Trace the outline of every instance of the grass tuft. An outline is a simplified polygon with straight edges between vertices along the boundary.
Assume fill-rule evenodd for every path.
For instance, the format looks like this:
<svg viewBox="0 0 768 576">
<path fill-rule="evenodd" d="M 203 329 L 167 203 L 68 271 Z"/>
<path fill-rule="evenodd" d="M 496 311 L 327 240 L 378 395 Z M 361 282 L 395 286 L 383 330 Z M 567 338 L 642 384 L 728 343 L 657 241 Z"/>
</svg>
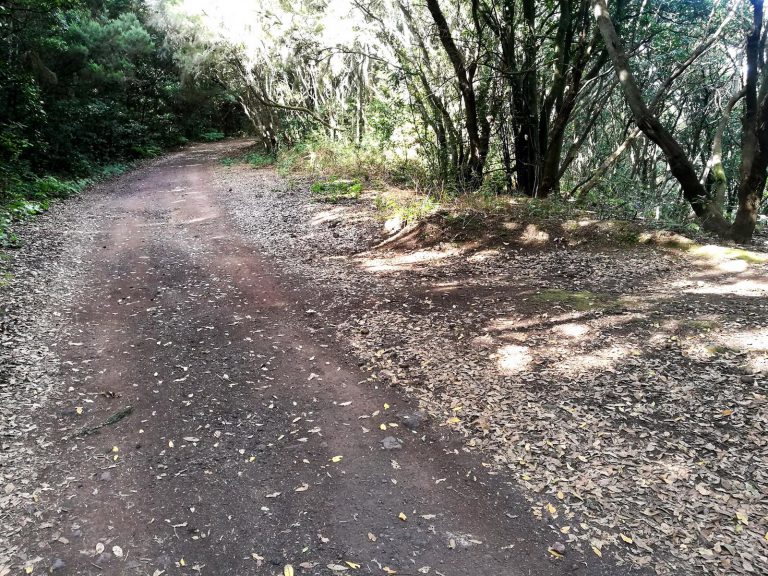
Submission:
<svg viewBox="0 0 768 576">
<path fill-rule="evenodd" d="M 356 180 L 333 179 L 331 180 L 315 182 L 310 187 L 310 191 L 314 199 L 318 201 L 330 203 L 337 203 L 343 200 L 355 200 L 359 197 L 362 190 L 362 184 Z"/>
</svg>

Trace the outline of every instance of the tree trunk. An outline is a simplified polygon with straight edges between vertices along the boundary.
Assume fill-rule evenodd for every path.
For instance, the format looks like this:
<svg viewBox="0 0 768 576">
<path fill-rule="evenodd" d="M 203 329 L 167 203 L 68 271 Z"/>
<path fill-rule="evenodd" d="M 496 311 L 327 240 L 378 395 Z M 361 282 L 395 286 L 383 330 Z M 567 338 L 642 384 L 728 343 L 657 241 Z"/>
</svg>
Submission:
<svg viewBox="0 0 768 576">
<path fill-rule="evenodd" d="M 760 64 L 761 40 L 763 21 L 763 0 L 752 0 L 753 12 L 753 27 L 747 38 L 746 53 L 745 111 L 743 121 L 741 175 L 738 191 L 738 207 L 732 229 L 732 238 L 738 242 L 750 242 L 755 229 L 760 201 L 764 192 L 768 166 L 768 106 L 768 96 L 764 80 L 759 95 L 757 90 L 758 68 Z"/>
<path fill-rule="evenodd" d="M 711 188 L 710 194 L 721 213 L 724 212 L 727 188 L 727 179 L 722 162 L 722 144 L 724 133 L 730 119 L 731 113 L 734 107 L 740 99 L 744 97 L 746 93 L 746 89 L 740 89 L 728 102 L 723 110 L 723 114 L 717 127 L 713 139 L 710 158 L 708 162 L 703 179 Z"/>
<path fill-rule="evenodd" d="M 469 141 L 469 156 L 467 160 L 464 178 L 470 189 L 475 189 L 482 183 L 483 171 L 488 148 L 480 134 L 477 99 L 473 83 L 474 79 L 474 68 L 466 66 L 464 59 L 452 36 L 446 19 L 440 7 L 438 0 L 426 0 L 427 7 L 436 25 L 441 43 L 452 64 L 464 105 L 465 111 L 465 125 Z"/>
<path fill-rule="evenodd" d="M 691 206 L 705 229 L 721 236 L 729 235 L 730 225 L 714 208 L 705 188 L 699 180 L 693 165 L 678 142 L 663 126 L 658 119 L 648 108 L 644 101 L 640 90 L 630 69 L 628 59 L 608 12 L 605 0 L 593 0 L 592 4 L 596 20 L 619 81 L 638 128 L 662 150 L 673 174 L 681 186 L 684 196 Z"/>
</svg>

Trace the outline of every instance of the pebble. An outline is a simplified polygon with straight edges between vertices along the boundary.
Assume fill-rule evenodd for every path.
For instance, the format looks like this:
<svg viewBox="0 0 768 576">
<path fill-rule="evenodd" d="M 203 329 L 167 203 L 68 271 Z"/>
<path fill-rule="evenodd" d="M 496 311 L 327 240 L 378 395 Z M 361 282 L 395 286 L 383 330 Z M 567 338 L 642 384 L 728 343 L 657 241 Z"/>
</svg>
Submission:
<svg viewBox="0 0 768 576">
<path fill-rule="evenodd" d="M 401 414 L 401 421 L 403 425 L 407 428 L 411 430 L 416 430 L 421 427 L 425 419 L 425 414 L 422 412 L 414 412 L 414 413 Z"/>
<path fill-rule="evenodd" d="M 561 542 L 556 542 L 552 545 L 551 549 L 556 552 L 560 554 L 565 554 L 566 550 L 566 549 L 565 545 Z"/>
<path fill-rule="evenodd" d="M 402 444 L 400 440 L 392 436 L 386 436 L 381 442 L 384 450 L 393 450 L 402 448 Z"/>
</svg>

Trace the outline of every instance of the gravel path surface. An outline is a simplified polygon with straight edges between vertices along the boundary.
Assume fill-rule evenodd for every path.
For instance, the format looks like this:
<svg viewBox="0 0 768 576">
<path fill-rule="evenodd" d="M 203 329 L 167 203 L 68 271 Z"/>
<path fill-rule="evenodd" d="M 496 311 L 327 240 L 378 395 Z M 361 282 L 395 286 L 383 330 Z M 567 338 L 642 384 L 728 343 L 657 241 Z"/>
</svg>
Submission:
<svg viewBox="0 0 768 576">
<path fill-rule="evenodd" d="M 351 325 L 358 336 L 368 329 L 360 323 L 391 294 L 410 288 L 408 275 L 385 281 L 348 264 L 353 253 L 377 240 L 374 213 L 358 206 L 317 206 L 269 172 L 223 171 L 217 160 L 239 144 L 200 145 L 168 156 L 55 208 L 21 231 L 26 245 L 2 265 L 14 277 L 2 290 L 2 477 L 0 574 L 269 574 L 472 574 L 627 574 L 607 550 L 603 557 L 570 545 L 559 524 L 537 519 L 522 487 L 492 463 L 492 453 L 473 449 L 459 428 L 416 404 L 414 388 L 392 386 L 356 341 L 344 339 Z M 372 357 L 389 360 L 392 354 L 371 349 Z"/>
</svg>

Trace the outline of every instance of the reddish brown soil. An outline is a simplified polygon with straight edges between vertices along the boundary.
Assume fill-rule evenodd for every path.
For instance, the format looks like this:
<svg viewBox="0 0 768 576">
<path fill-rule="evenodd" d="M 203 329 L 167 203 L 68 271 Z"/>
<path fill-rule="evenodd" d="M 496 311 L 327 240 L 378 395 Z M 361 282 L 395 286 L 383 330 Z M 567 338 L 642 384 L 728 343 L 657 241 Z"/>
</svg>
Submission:
<svg viewBox="0 0 768 576">
<path fill-rule="evenodd" d="M 58 440 L 48 448 L 50 463 L 41 479 L 50 486 L 36 507 L 38 517 L 23 531 L 28 558 L 41 557 L 33 572 L 81 575 L 172 574 L 246 575 L 283 574 L 284 564 L 292 564 L 297 574 L 331 574 L 330 565 L 360 564 L 348 574 L 386 574 L 384 567 L 406 574 L 466 575 L 627 574 L 607 561 L 568 550 L 564 560 L 554 560 L 548 549 L 559 536 L 544 523 L 532 520 L 527 501 L 501 476 L 490 474 L 478 455 L 466 453 L 459 439 L 427 421 L 411 432 L 401 418 L 415 410 L 396 390 L 374 387 L 336 341 L 327 317 L 321 321 L 311 310 L 323 297 L 311 286 L 298 286 L 281 274 L 281 262 L 266 260 L 232 225 L 211 184 L 211 146 L 194 148 L 127 176 L 132 183 L 107 201 L 86 242 L 89 274 L 82 278 L 69 333 L 80 337 L 58 344 L 62 362 L 58 410 L 40 413 L 39 426 L 58 429 Z M 128 405 L 132 414 L 90 436 L 77 436 L 81 428 L 97 425 Z M 382 440 L 390 435 L 403 441 L 402 449 L 383 450 Z M 122 557 L 113 556 L 113 546 L 122 548 Z"/>
</svg>

